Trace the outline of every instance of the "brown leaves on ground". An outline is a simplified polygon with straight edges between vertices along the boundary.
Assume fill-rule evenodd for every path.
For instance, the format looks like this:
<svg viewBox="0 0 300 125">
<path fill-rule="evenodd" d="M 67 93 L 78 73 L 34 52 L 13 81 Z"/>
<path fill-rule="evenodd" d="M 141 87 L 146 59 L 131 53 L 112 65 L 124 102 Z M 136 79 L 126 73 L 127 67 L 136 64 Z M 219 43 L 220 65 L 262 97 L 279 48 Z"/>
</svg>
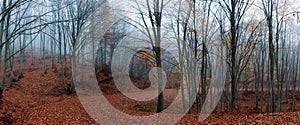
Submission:
<svg viewBox="0 0 300 125">
<path fill-rule="evenodd" d="M 14 84 L 13 89 L 10 90 L 6 89 L 3 95 L 3 102 L 0 108 L 0 124 L 95 124 L 95 121 L 87 114 L 76 95 L 67 95 L 64 89 L 61 81 L 60 66 L 58 62 L 58 73 L 52 73 L 50 59 L 47 63 L 48 69 L 48 74 L 43 74 L 43 65 L 36 60 L 36 64 L 31 66 L 29 58 L 25 61 L 23 74 L 24 78 Z M 188 124 L 192 125 L 197 124 L 271 124 L 300 124 L 300 112 L 288 112 L 286 113 L 260 114 L 215 114 L 209 117 L 205 121 L 201 122 L 198 121 L 198 115 L 192 114 L 185 115 L 177 124 Z M 131 100 L 116 91 L 116 94 L 110 93 L 106 97 L 110 102 L 114 106 L 128 114 L 135 115 L 149 115 L 154 114 L 153 110 L 148 110 L 155 108 L 155 102 L 142 103 Z M 165 94 L 166 100 L 172 103 L 172 94 L 177 92 L 177 90 L 168 90 Z M 70 82 L 70 76 L 67 77 L 67 82 Z M 68 74 L 70 75 L 70 69 L 68 69 Z M 111 86 L 104 86 L 109 88 Z"/>
</svg>

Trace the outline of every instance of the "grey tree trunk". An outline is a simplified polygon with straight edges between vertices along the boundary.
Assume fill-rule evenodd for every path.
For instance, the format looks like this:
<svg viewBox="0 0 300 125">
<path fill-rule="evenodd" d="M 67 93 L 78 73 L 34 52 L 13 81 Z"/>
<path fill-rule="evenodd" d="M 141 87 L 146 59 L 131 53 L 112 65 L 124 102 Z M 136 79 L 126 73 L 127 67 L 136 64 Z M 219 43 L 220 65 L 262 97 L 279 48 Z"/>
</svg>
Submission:
<svg viewBox="0 0 300 125">
<path fill-rule="evenodd" d="M 18 74 L 17 78 L 18 80 L 23 77 L 23 71 L 22 70 L 24 57 L 25 55 L 25 49 L 22 48 L 24 48 L 26 45 L 25 46 L 26 42 L 26 38 L 27 37 L 23 36 L 23 43 L 22 45 L 22 40 L 20 35 L 20 49 L 22 49 L 21 51 L 20 51 L 19 66 Z"/>
<path fill-rule="evenodd" d="M 46 49 L 45 51 L 46 47 L 46 41 L 45 34 L 41 34 L 42 49 L 42 54 L 43 66 L 44 72 L 42 73 L 47 74 L 47 70 L 46 59 L 45 55 L 46 53 Z"/>
<path fill-rule="evenodd" d="M 5 16 L 6 15 L 2 14 L 1 19 L 3 19 L 0 23 L 0 38 L 1 42 L 0 43 L 1 43 L 0 48 L 0 57 L 2 57 L 2 55 L 3 47 L 4 47 L 2 43 L 4 42 L 2 42 L 3 38 L 5 29 L 4 30 L 5 22 Z M 2 3 L 2 12 L 4 12 L 6 8 L 6 6 L 7 0 L 3 0 Z M 2 66 L 2 58 L 0 58 L 0 70 Z"/>
<path fill-rule="evenodd" d="M 265 47 L 264 45 L 266 44 L 262 43 L 261 48 L 262 52 L 261 53 L 261 68 L 262 66 L 261 71 L 261 92 L 260 97 L 261 101 L 260 106 L 261 104 L 261 113 L 263 110 L 263 105 L 264 91 L 264 84 L 265 82 L 264 77 L 265 73 L 264 75 L 265 69 Z"/>
<path fill-rule="evenodd" d="M 35 60 L 34 49 L 34 42 L 32 42 L 31 45 L 31 65 L 34 65 L 35 61 L 33 60 Z M 33 41 L 32 36 L 30 36 L 30 40 Z"/>
<path fill-rule="evenodd" d="M 296 93 L 297 79 L 298 75 L 299 61 L 299 57 L 300 51 L 299 53 L 300 45 L 299 43 L 298 45 L 298 49 L 296 53 L 295 51 L 296 60 L 293 62 L 295 62 L 294 65 L 294 78 L 293 83 L 292 98 L 292 111 L 295 111 L 296 109 L 296 103 L 295 105 L 296 101 L 295 99 L 296 97 Z"/>
<path fill-rule="evenodd" d="M 9 35 L 10 18 L 11 13 L 10 11 L 6 17 L 5 22 L 6 20 L 5 25 L 6 25 L 5 28 L 5 38 L 4 38 L 6 43 L 5 44 L 5 53 L 4 58 L 3 71 L 2 75 L 3 73 L 0 91 L 0 97 L 1 97 L 0 99 L 2 100 L 2 94 L 4 90 L 6 82 L 6 79 L 8 64 L 9 51 L 10 47 L 9 49 L 10 40 L 8 39 Z M 12 2 L 12 0 L 9 0 L 8 6 L 11 6 Z"/>
<path fill-rule="evenodd" d="M 10 63 L 10 79 L 8 88 L 11 89 L 12 89 L 13 84 L 14 80 L 14 71 L 13 73 L 14 69 L 13 67 L 14 63 L 14 56 L 13 56 L 9 59 Z M 15 46 L 13 41 L 11 49 L 9 51 L 9 55 L 13 55 L 14 51 L 15 51 L 14 48 Z"/>
</svg>

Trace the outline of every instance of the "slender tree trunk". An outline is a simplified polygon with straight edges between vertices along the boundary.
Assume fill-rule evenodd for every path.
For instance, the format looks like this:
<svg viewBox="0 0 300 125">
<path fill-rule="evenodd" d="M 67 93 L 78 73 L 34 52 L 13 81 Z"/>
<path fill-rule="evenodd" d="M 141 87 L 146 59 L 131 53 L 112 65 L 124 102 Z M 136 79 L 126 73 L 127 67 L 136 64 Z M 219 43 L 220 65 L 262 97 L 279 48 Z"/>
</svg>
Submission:
<svg viewBox="0 0 300 125">
<path fill-rule="evenodd" d="M 1 56 L 0 61 L 0 68 L 1 70 L 2 62 L 2 53 L 4 45 L 2 43 L 3 38 L 5 29 L 4 28 L 5 24 L 5 20 L 2 20 L 0 24 L 0 39 L 1 43 L 0 48 L 0 58 Z M 4 12 L 6 8 L 6 6 L 7 0 L 3 0 L 2 5 L 2 12 Z M 5 14 L 0 14 L 2 15 L 1 18 L 1 19 L 5 19 Z"/>
<path fill-rule="evenodd" d="M 72 77 L 71 84 L 69 90 L 71 93 L 75 87 L 76 79 L 76 51 L 78 50 L 74 50 L 77 48 L 73 48 L 72 55 L 71 59 L 72 57 L 71 65 Z"/>
<path fill-rule="evenodd" d="M 231 0 L 231 9 L 233 10 L 230 14 L 230 22 L 231 30 L 230 28 L 231 35 L 231 39 L 230 43 L 231 55 L 230 53 L 231 59 L 231 75 L 230 73 L 231 79 L 231 96 L 230 107 L 234 109 L 236 108 L 236 97 L 237 85 L 236 80 L 237 82 L 236 73 L 237 68 L 236 65 L 236 56 L 237 42 L 236 37 L 237 33 L 236 28 L 236 16 L 235 12 L 236 8 L 236 0 Z"/>
<path fill-rule="evenodd" d="M 300 54 L 299 52 L 300 44 L 298 44 L 298 52 L 295 52 L 296 56 L 295 54 L 296 58 L 297 59 L 293 62 L 295 62 L 294 69 L 294 74 L 293 87 L 293 91 L 292 106 L 292 111 L 295 111 L 296 107 L 296 106 L 295 102 L 296 103 L 295 99 L 296 97 L 296 93 L 297 79 L 298 75 L 299 61 L 299 54 Z"/>
<path fill-rule="evenodd" d="M 19 63 L 19 67 L 17 79 L 19 79 L 23 77 L 23 71 L 22 70 L 24 57 L 25 55 L 25 50 L 21 50 L 20 52 Z M 24 35 L 23 38 L 23 44 L 22 46 L 22 41 L 20 36 L 20 49 L 23 49 L 24 48 L 26 43 L 26 39 Z"/>
<path fill-rule="evenodd" d="M 11 89 L 12 89 L 13 84 L 14 80 L 14 74 L 13 69 L 14 71 L 13 67 L 14 61 L 14 56 L 13 56 L 9 59 L 10 63 L 10 79 L 8 88 Z M 12 47 L 9 51 L 9 55 L 12 55 L 14 52 L 14 46 L 15 48 L 14 43 L 13 41 L 12 43 Z"/>
<path fill-rule="evenodd" d="M 258 59 L 256 59 L 257 64 L 253 64 L 254 68 L 254 75 L 256 80 L 255 81 L 255 86 L 254 84 L 255 88 L 255 95 L 256 99 L 255 104 L 255 109 L 258 110 L 259 108 L 259 85 L 263 83 L 261 83 L 260 75 L 259 70 L 260 72 L 260 63 L 259 65 L 260 60 Z"/>
<path fill-rule="evenodd" d="M 45 34 L 41 34 L 42 44 L 42 56 L 44 68 L 44 74 L 47 74 L 47 70 L 46 59 L 45 55 L 46 53 L 46 49 L 45 51 L 46 47 L 46 43 Z"/>
<path fill-rule="evenodd" d="M 263 53 L 265 53 L 264 49 L 264 45 L 261 45 L 261 51 L 262 49 L 261 56 L 261 67 L 262 65 L 261 72 L 261 92 L 260 97 L 261 105 L 260 103 L 261 107 L 261 113 L 263 110 L 263 105 L 264 91 L 264 82 L 265 84 L 264 80 L 264 76 L 265 74 L 264 73 L 265 69 L 264 71 L 265 65 L 265 54 Z"/>
<path fill-rule="evenodd" d="M 8 40 L 7 40 L 9 36 L 9 30 L 10 22 L 11 12 L 9 12 L 8 15 L 7 14 L 5 21 L 6 21 L 5 25 L 6 23 L 5 30 L 5 48 L 4 63 L 3 68 L 2 79 L 0 91 L 0 99 L 2 102 L 2 95 L 5 87 L 6 81 L 7 70 L 8 66 L 9 48 L 10 41 Z M 9 2 L 8 6 L 11 6 L 12 2 L 12 0 L 9 0 Z"/>
<path fill-rule="evenodd" d="M 51 52 L 52 64 L 52 68 L 53 72 L 57 72 L 56 61 L 55 62 L 56 56 L 55 48 L 56 48 L 53 38 L 51 41 L 51 46 L 50 44 L 51 48 Z M 55 33 L 53 32 L 51 32 L 54 37 Z"/>
</svg>

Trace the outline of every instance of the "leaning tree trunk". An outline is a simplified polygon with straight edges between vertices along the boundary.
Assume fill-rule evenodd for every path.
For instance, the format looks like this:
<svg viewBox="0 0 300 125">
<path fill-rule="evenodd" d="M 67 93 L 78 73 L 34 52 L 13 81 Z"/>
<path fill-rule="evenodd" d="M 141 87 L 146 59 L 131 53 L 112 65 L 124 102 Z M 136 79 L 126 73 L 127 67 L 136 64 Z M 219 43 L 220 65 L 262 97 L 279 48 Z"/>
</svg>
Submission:
<svg viewBox="0 0 300 125">
<path fill-rule="evenodd" d="M 10 14 L 11 16 L 11 11 L 9 11 L 5 21 L 6 21 L 5 34 L 5 48 L 4 63 L 3 68 L 2 79 L 0 91 L 0 99 L 2 102 L 2 95 L 5 87 L 6 81 L 7 70 L 8 66 L 9 48 L 10 40 L 8 39 L 9 35 L 10 18 L 11 17 Z M 9 3 L 8 7 L 9 6 L 11 6 L 12 2 L 12 0 L 10 0 Z"/>
</svg>

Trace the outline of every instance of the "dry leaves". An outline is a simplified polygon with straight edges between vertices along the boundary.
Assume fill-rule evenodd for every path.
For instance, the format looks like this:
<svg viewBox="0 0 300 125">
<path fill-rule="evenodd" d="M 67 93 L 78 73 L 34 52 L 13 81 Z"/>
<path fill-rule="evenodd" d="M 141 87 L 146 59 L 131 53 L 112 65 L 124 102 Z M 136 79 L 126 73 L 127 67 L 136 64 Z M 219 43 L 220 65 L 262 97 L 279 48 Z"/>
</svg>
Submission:
<svg viewBox="0 0 300 125">
<path fill-rule="evenodd" d="M 56 74 L 49 70 L 45 76 L 42 69 L 43 65 L 38 63 L 32 66 L 30 64 L 30 59 L 26 59 L 24 66 L 24 78 L 20 81 L 16 82 L 12 90 L 5 90 L 3 97 L 3 103 L 0 109 L 0 124 L 95 124 L 95 122 L 85 111 L 76 95 L 66 95 L 60 80 L 60 69 Z M 201 122 L 198 121 L 198 115 L 192 114 L 185 115 L 177 124 L 180 125 L 209 124 L 217 124 L 215 125 L 224 124 L 300 124 L 300 112 L 289 112 L 285 113 L 265 114 L 216 114 L 209 117 L 205 121 Z M 142 112 L 142 110 L 155 107 L 155 102 L 151 102 L 144 103 L 131 100 L 114 90 L 115 94 L 111 93 L 106 96 L 112 105 L 124 112 L 133 115 L 141 115 L 145 116 L 153 114 L 155 110 L 151 110 Z M 171 103 L 174 93 L 176 96 L 177 90 L 167 90 L 165 93 L 166 99 Z M 47 60 L 47 66 L 51 67 L 51 62 Z M 109 88 L 111 86 L 105 86 Z"/>
</svg>

